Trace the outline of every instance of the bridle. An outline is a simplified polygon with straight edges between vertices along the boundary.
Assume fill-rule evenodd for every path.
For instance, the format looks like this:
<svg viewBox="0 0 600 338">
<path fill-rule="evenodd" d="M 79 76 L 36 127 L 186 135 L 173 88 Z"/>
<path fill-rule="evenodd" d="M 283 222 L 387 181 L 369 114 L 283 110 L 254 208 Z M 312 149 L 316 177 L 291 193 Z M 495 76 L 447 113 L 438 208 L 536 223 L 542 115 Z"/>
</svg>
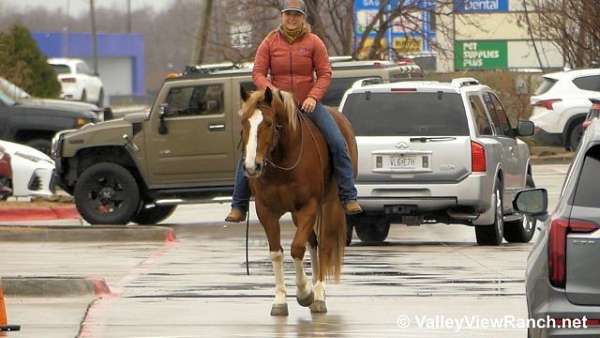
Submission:
<svg viewBox="0 0 600 338">
<path fill-rule="evenodd" d="M 304 149 L 304 134 L 303 121 L 304 117 L 300 111 L 299 114 L 297 114 L 299 122 L 299 126 L 301 133 L 301 148 L 297 158 L 295 162 L 292 166 L 288 167 L 284 167 L 279 165 L 275 163 L 270 159 L 271 155 L 279 141 L 280 135 L 280 131 L 284 126 L 280 124 L 272 125 L 272 136 L 268 151 L 265 160 L 265 164 L 266 164 L 280 170 L 285 171 L 292 171 L 297 168 L 297 167 L 301 161 Z"/>
</svg>

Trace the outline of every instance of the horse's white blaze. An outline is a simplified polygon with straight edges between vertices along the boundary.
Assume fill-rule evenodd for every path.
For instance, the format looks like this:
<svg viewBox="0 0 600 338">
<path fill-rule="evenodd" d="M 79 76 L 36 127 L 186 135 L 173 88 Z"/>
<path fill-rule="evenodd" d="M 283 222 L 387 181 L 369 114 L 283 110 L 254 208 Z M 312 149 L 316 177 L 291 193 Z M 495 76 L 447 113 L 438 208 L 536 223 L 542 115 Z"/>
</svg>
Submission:
<svg viewBox="0 0 600 338">
<path fill-rule="evenodd" d="M 257 109 L 249 119 L 250 127 L 249 135 L 248 140 L 246 146 L 246 150 L 245 165 L 246 169 L 252 172 L 255 170 L 257 149 L 258 145 L 258 129 L 263 120 L 262 112 Z"/>
<path fill-rule="evenodd" d="M 296 272 L 296 276 L 297 296 L 303 299 L 307 297 L 312 291 L 312 284 L 306 277 L 305 273 L 302 259 L 294 259 L 294 261 Z"/>
<path fill-rule="evenodd" d="M 284 274 L 283 267 L 283 254 L 281 251 L 279 251 L 270 253 L 274 272 L 275 276 L 276 285 L 275 292 L 275 297 L 274 304 L 282 304 L 286 303 L 286 298 L 287 292 L 285 284 Z"/>
</svg>

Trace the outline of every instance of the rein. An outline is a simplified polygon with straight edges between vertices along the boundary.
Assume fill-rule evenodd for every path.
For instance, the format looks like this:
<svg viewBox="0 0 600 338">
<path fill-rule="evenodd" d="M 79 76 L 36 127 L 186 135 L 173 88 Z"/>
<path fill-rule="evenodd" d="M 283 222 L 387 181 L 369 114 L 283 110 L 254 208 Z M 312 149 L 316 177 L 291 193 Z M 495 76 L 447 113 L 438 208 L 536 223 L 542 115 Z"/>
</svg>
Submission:
<svg viewBox="0 0 600 338">
<path fill-rule="evenodd" d="M 278 165 L 272 161 L 268 158 L 265 159 L 265 163 L 277 169 L 285 171 L 291 171 L 295 170 L 301 161 L 304 150 L 304 130 L 303 121 L 304 117 L 301 112 L 299 115 L 298 113 L 300 123 L 301 137 L 301 148 L 297 158 L 295 162 L 292 166 L 288 167 L 283 167 Z M 275 129 L 274 135 L 273 139 L 277 138 L 277 142 L 279 138 L 279 133 L 277 129 Z M 271 148 L 269 152 L 269 155 L 276 145 L 276 142 L 271 142 Z"/>
</svg>

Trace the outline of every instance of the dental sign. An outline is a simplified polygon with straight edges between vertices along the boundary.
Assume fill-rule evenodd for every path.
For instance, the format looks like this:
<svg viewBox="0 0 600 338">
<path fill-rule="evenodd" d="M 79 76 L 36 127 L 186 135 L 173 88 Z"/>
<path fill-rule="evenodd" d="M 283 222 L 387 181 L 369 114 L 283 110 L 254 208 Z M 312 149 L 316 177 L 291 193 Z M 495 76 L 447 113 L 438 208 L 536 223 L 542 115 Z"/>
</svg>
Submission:
<svg viewBox="0 0 600 338">
<path fill-rule="evenodd" d="M 507 12 L 509 9 L 509 0 L 454 0 L 454 8 L 455 12 L 466 13 L 474 13 L 497 12 Z"/>
</svg>

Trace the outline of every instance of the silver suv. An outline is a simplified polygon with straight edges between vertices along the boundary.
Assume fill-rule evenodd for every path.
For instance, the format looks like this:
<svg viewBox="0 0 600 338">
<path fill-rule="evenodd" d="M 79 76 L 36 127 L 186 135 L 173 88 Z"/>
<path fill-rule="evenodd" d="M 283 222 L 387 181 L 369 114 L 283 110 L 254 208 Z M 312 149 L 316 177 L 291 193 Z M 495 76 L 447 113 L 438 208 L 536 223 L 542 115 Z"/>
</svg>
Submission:
<svg viewBox="0 0 600 338">
<path fill-rule="evenodd" d="M 359 153 L 359 171 L 356 183 L 359 202 L 366 213 L 349 218 L 348 240 L 351 240 L 353 226 L 362 242 L 380 242 L 386 240 L 391 222 L 420 226 L 424 223 L 458 223 L 475 226 L 477 242 L 481 245 L 499 245 L 504 237 L 508 242 L 529 242 L 535 230 L 532 219 L 516 214 L 510 202 L 517 192 L 528 186 L 533 188 L 528 146 L 516 137 L 533 135 L 534 127 L 530 121 L 520 121 L 516 130 L 511 126 L 503 105 L 493 91 L 472 78 L 460 78 L 449 83 L 433 82 L 402 82 L 363 86 L 354 86 L 345 93 L 340 109 L 351 121 L 356 133 Z"/>
<path fill-rule="evenodd" d="M 526 285 L 526 294 L 529 317 L 537 322 L 542 319 L 547 327 L 530 327 L 528 336 L 532 338 L 545 337 L 600 337 L 600 272 L 597 268 L 600 263 L 600 196 L 600 181 L 598 177 L 600 170 L 600 121 L 594 120 L 586 131 L 578 152 L 566 176 L 557 206 L 551 216 L 547 214 L 547 192 L 542 189 L 529 190 L 519 193 L 514 202 L 515 208 L 541 220 L 540 233 L 528 259 Z"/>
</svg>

